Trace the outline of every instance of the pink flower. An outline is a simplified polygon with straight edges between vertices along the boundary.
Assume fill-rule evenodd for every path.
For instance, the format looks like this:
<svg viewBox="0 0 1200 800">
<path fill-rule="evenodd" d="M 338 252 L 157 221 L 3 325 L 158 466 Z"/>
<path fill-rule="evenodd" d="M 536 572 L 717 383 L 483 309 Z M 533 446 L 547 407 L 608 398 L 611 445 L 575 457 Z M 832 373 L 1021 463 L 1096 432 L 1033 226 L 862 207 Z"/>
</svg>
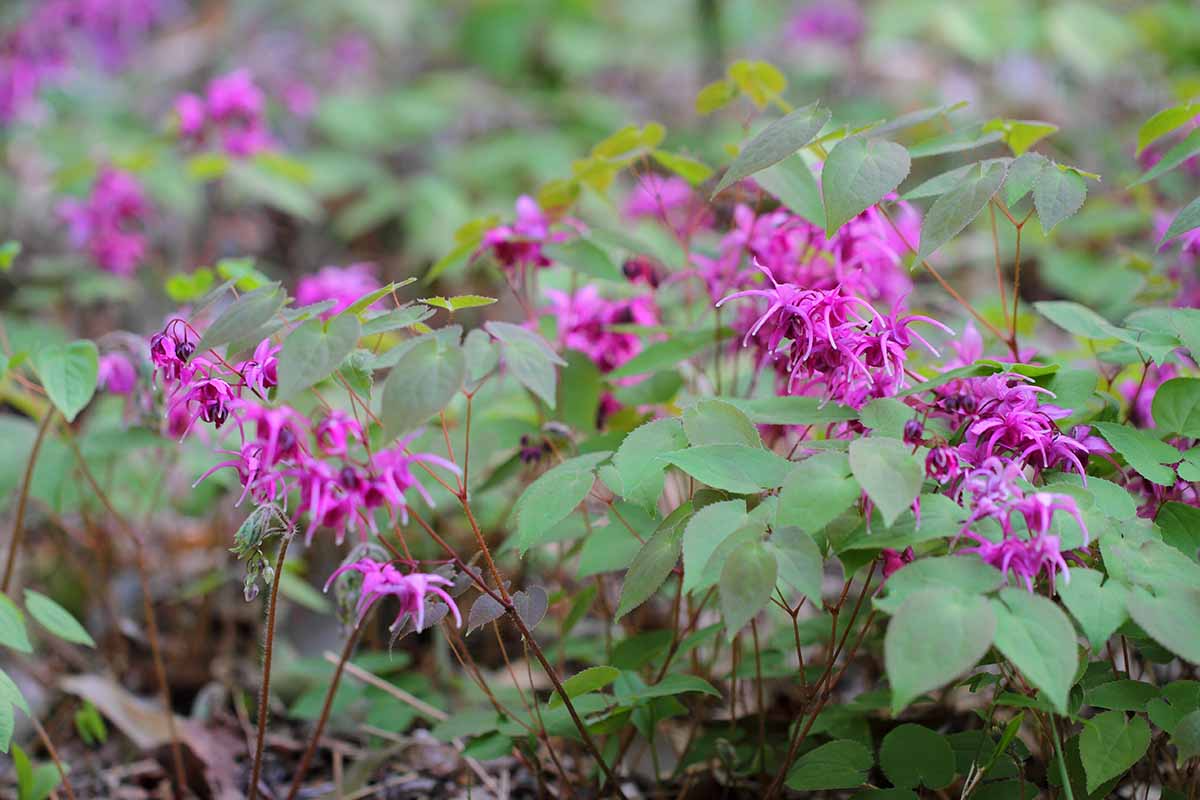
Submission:
<svg viewBox="0 0 1200 800">
<path fill-rule="evenodd" d="M 70 237 L 74 247 L 86 251 L 94 262 L 104 270 L 123 276 L 131 276 L 145 257 L 147 242 L 143 229 L 150 212 L 150 206 L 139 183 L 131 174 L 105 166 L 100 172 L 87 198 L 83 200 L 66 200 L 59 205 L 59 213 L 69 225 Z"/>
<path fill-rule="evenodd" d="M 207 109 L 202 98 L 192 93 L 185 93 L 177 98 L 174 105 L 174 109 L 178 119 L 179 131 L 182 136 L 190 140 L 197 141 L 202 137 L 207 120 Z"/>
<path fill-rule="evenodd" d="M 648 173 L 638 177 L 634 188 L 627 199 L 624 209 L 625 216 L 630 219 L 653 218 L 665 224 L 680 236 L 685 238 L 698 229 L 711 225 L 713 216 L 706 202 L 694 192 L 686 180 L 679 177 L 665 177 L 656 173 Z"/>
<path fill-rule="evenodd" d="M 375 264 L 360 262 L 344 267 L 326 266 L 313 275 L 303 277 L 297 286 L 296 297 L 298 305 L 308 305 L 328 300 L 335 301 L 334 307 L 321 314 L 321 319 L 328 319 L 342 311 L 367 294 L 380 288 L 380 284 L 375 274 Z"/>
<path fill-rule="evenodd" d="M 635 333 L 627 331 L 617 332 L 612 327 L 619 325 L 657 326 L 661 322 L 658 309 L 649 295 L 610 301 L 601 297 L 595 286 L 588 285 L 570 295 L 560 291 L 547 289 L 545 293 L 552 305 L 543 312 L 557 319 L 560 340 L 565 348 L 578 350 L 593 360 L 602 372 L 610 372 L 623 364 L 642 350 L 642 339 Z"/>
<path fill-rule="evenodd" d="M 407 614 L 412 618 L 415 630 L 419 632 L 424 629 L 427 595 L 432 595 L 447 605 L 458 626 L 462 626 L 462 618 L 453 599 L 441 586 L 449 586 L 453 581 L 436 574 L 414 572 L 405 575 L 389 563 L 378 562 L 367 557 L 338 568 L 330 576 L 325 586 L 326 592 L 337 577 L 350 571 L 358 572 L 363 578 L 356 609 L 358 617 L 356 625 L 360 623 L 375 602 L 389 594 L 399 599 L 400 609 L 390 629 L 397 630 Z"/>
<path fill-rule="evenodd" d="M 914 560 L 915 555 L 912 547 L 908 546 L 902 553 L 891 548 L 883 548 L 880 553 L 883 558 L 882 578 L 885 580 L 897 571 Z"/>
<path fill-rule="evenodd" d="M 100 357 L 98 371 L 98 386 L 111 393 L 125 395 L 131 394 L 137 383 L 137 371 L 130 359 L 123 354 L 114 352 L 106 354 Z"/>
<path fill-rule="evenodd" d="M 965 535 L 978 543 L 975 547 L 965 548 L 960 553 L 975 553 L 985 562 L 1004 573 L 1007 579 L 1009 574 L 1015 575 L 1030 592 L 1034 592 L 1034 584 L 1040 574 L 1044 571 L 1053 593 L 1056 575 L 1061 573 L 1065 581 L 1069 582 L 1069 569 L 1061 551 L 1059 537 L 1051 535 L 1036 536 L 1030 539 L 1007 538 L 997 543 L 969 531 Z"/>
<path fill-rule="evenodd" d="M 264 96 L 247 69 L 239 69 L 209 81 L 204 98 L 191 94 L 184 94 L 176 99 L 174 108 L 178 119 L 180 135 L 194 145 L 202 145 L 211 139 L 218 142 L 226 154 L 237 157 L 248 157 L 271 148 L 274 143 L 266 125 Z"/>
<path fill-rule="evenodd" d="M 261 395 L 265 395 L 269 389 L 277 384 L 278 354 L 283 346 L 274 344 L 268 337 L 260 342 L 250 359 L 242 362 L 237 366 L 237 370 L 241 375 L 245 385 Z"/>
<path fill-rule="evenodd" d="M 510 225 L 501 225 L 486 231 L 476 255 L 488 250 L 506 270 L 520 271 L 530 266 L 547 267 L 553 262 L 542 252 L 542 246 L 547 243 L 564 241 L 570 235 L 564 231 L 552 231 L 550 218 L 544 213 L 533 198 L 527 195 L 521 195 L 516 202 L 516 220 Z"/>
<path fill-rule="evenodd" d="M 826 41 L 836 45 L 848 47 L 857 43 L 865 33 L 865 20 L 862 12 L 854 2 L 822 1 L 805 5 L 793 18 L 788 30 L 791 37 L 799 42 Z"/>
</svg>

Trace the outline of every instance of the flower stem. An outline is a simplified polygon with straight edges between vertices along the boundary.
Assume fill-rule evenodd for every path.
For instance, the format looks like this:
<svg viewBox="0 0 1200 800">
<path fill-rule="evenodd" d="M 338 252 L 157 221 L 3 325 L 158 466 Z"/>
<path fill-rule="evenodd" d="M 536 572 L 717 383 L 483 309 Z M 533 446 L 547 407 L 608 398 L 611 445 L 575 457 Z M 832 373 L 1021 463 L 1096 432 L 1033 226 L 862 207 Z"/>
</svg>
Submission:
<svg viewBox="0 0 1200 800">
<path fill-rule="evenodd" d="M 274 635 L 277 607 L 277 596 L 287 550 L 291 539 L 290 535 L 285 535 L 282 539 L 276 561 L 267 614 L 267 626 L 265 634 L 264 657 L 258 708 L 256 746 L 248 797 L 252 800 L 257 799 L 269 705 L 269 694 Z"/>
<path fill-rule="evenodd" d="M 1050 725 L 1057 763 L 1064 793 L 1066 800 L 1074 800 L 1073 792 L 1056 724 L 1051 715 L 1050 720 Z"/>
<path fill-rule="evenodd" d="M 334 673 L 329 684 L 320 716 L 312 735 L 295 771 L 292 783 L 287 795 L 287 800 L 294 800 L 300 788 L 301 783 L 307 771 L 329 717 L 336 692 L 345 666 L 351 655 L 358 640 L 361 629 L 361 623 L 352 629 L 344 646 Z"/>
<path fill-rule="evenodd" d="M 46 434 L 57 413 L 56 409 L 50 409 L 45 414 L 38 428 L 27 463 L 16 512 L 2 583 L 0 583 L 0 593 L 7 595 L 14 569 L 17 554 L 23 537 L 25 513 L 34 471 L 40 450 Z"/>
</svg>

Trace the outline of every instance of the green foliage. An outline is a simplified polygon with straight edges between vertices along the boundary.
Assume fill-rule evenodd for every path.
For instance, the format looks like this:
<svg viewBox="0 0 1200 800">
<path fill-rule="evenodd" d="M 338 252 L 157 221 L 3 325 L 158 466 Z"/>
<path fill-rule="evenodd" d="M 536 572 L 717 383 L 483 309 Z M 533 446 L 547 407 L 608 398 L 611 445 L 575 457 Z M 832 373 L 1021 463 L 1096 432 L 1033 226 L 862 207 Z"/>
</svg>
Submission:
<svg viewBox="0 0 1200 800">
<path fill-rule="evenodd" d="M 751 542 L 734 550 L 722 568 L 719 586 L 720 605 L 728 636 L 731 640 L 768 602 L 774 590 L 778 571 L 777 557 L 760 540 Z"/>
<path fill-rule="evenodd" d="M 830 152 L 823 170 L 823 193 L 827 235 L 831 236 L 845 223 L 895 190 L 908 174 L 911 162 L 907 149 L 887 140 L 853 136 L 842 140 Z"/>
<path fill-rule="evenodd" d="M 530 485 L 521 496 L 514 510 L 517 526 L 518 548 L 523 551 L 535 545 L 574 510 L 584 499 L 594 484 L 596 467 L 608 458 L 610 453 L 606 451 L 586 454 L 564 461 L 545 473 Z"/>
<path fill-rule="evenodd" d="M 1146 752 L 1150 743 L 1150 729 L 1144 717 L 1136 716 L 1128 719 L 1122 711 L 1109 711 L 1097 715 L 1085 723 L 1079 738 L 1079 752 L 1087 778 L 1087 791 L 1094 791 L 1107 781 L 1122 774 L 1137 762 Z"/>
<path fill-rule="evenodd" d="M 1068 695 L 1078 667 L 1078 655 L 1073 627 L 1068 617 L 1052 602 L 1040 596 L 1015 588 L 1007 588 L 1000 591 L 999 598 L 990 602 L 996 618 L 995 647 L 1008 658 L 1030 684 L 1040 689 L 1059 713 L 1065 713 Z"/>
<path fill-rule="evenodd" d="M 930 789 L 942 789 L 953 781 L 955 774 L 955 758 L 949 742 L 941 735 L 925 727 L 915 724 L 905 724 L 893 729 L 883 738 L 879 754 L 880 767 L 894 786 L 905 788 L 926 787 Z"/>
<path fill-rule="evenodd" d="M 788 773 L 786 783 L 789 788 L 799 791 L 812 791 L 853 788 L 859 786 L 866 781 L 867 773 L 875 763 L 870 751 L 859 742 L 848 740 L 835 740 L 822 745 L 802 755 Z"/>
<path fill-rule="evenodd" d="M 32 590 L 25 590 L 25 606 L 32 617 L 47 630 L 63 640 L 95 648 L 95 642 L 83 627 L 71 614 L 50 598 Z"/>
<path fill-rule="evenodd" d="M 79 413 L 91 400 L 96 390 L 98 371 L 98 352 L 95 344 L 87 340 L 80 340 L 63 345 L 53 345 L 40 350 L 33 356 L 33 365 L 50 399 L 68 422 L 73 422 Z"/>
<path fill-rule="evenodd" d="M 814 103 L 790 113 L 770 124 L 749 142 L 745 146 L 723 176 L 713 193 L 714 197 L 727 187 L 742 179 L 750 176 L 791 156 L 811 142 L 830 119 L 831 112 Z"/>
<path fill-rule="evenodd" d="M 567 364 L 542 337 L 522 327 L 508 323 L 494 321 L 486 324 L 485 329 L 500 342 L 500 356 L 508 368 L 520 383 L 544 402 L 549 408 L 554 409 L 556 404 L 557 367 Z"/>
<path fill-rule="evenodd" d="M 890 527 L 904 510 L 910 506 L 919 493 L 923 479 L 923 464 L 902 441 L 883 437 L 874 436 L 869 438 L 852 441 L 849 450 L 849 465 L 856 480 L 882 514 L 885 524 Z"/>
<path fill-rule="evenodd" d="M 338 368 L 354 349 L 361 334 L 361 325 L 357 317 L 350 314 L 338 314 L 326 323 L 316 319 L 305 322 L 285 339 L 278 360 L 278 383 L 275 390 L 275 400 L 284 401 L 326 378 Z"/>
<path fill-rule="evenodd" d="M 929 209 L 922 224 L 917 260 L 924 260 L 947 243 L 979 215 L 1003 184 L 1007 173 L 1007 163 L 997 161 L 987 164 L 981 162 L 974 168 L 968 171 L 955 186 L 937 199 Z"/>
<path fill-rule="evenodd" d="M 243 295 L 226 307 L 206 329 L 195 349 L 199 353 L 249 338 L 274 316 L 283 306 L 286 300 L 286 293 L 276 284 L 268 284 Z"/>
<path fill-rule="evenodd" d="M 691 448 L 660 454 L 657 458 L 680 469 L 700 482 L 713 488 L 740 494 L 754 493 L 782 485 L 789 470 L 789 462 L 772 452 L 759 447 L 730 444 L 718 444 Z"/>
<path fill-rule="evenodd" d="M 387 436 L 394 437 L 412 430 L 446 407 L 462 387 L 466 372 L 466 360 L 462 349 L 455 341 L 447 341 L 441 337 L 428 335 L 416 339 L 393 366 L 384 385 L 380 414 Z"/>
<path fill-rule="evenodd" d="M 646 601 L 663 584 L 674 568 L 681 554 L 684 524 L 691 510 L 686 504 L 673 512 L 645 543 L 633 561 L 624 579 L 615 616 L 617 620 Z"/>
</svg>

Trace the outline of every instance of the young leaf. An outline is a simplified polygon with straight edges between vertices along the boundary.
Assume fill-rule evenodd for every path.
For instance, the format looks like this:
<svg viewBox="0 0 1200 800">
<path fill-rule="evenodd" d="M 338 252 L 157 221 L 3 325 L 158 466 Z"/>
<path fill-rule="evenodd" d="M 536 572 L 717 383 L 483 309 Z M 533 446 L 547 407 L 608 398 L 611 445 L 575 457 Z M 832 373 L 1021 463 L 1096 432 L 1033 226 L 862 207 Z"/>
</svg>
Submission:
<svg viewBox="0 0 1200 800">
<path fill-rule="evenodd" d="M 557 374 L 555 367 L 567 364 L 542 337 L 520 326 L 498 321 L 492 321 L 485 324 L 484 328 L 499 341 L 502 358 L 518 381 L 542 400 L 551 409 L 555 409 Z"/>
<path fill-rule="evenodd" d="M 431 306 L 444 309 L 452 313 L 463 309 L 487 306 L 498 301 L 494 298 L 478 295 L 461 295 L 448 298 L 438 296 L 418 299 L 418 302 Z"/>
<path fill-rule="evenodd" d="M 361 326 L 357 316 L 341 314 L 332 318 L 327 324 L 318 319 L 312 319 L 302 324 L 285 339 L 278 358 L 278 382 L 275 396 L 276 402 L 282 402 L 326 378 L 341 365 L 354 349 L 361 332 Z"/>
<path fill-rule="evenodd" d="M 822 181 L 826 223 L 826 235 L 830 236 L 846 222 L 881 200 L 898 186 L 909 173 L 911 162 L 908 152 L 903 146 L 881 139 L 852 136 L 839 142 L 829 154 L 822 172 Z"/>
<path fill-rule="evenodd" d="M 1033 189 L 1034 204 L 1044 233 L 1048 234 L 1058 224 L 1073 215 L 1082 207 L 1087 191 L 1084 179 L 1073 169 L 1059 167 L 1055 164 L 1049 164 L 1040 171 L 1035 181 Z"/>
<path fill-rule="evenodd" d="M 1041 690 L 1059 713 L 1066 713 L 1067 699 L 1078 665 L 1078 656 L 1074 629 L 1066 615 L 1050 600 L 1018 588 L 1001 589 L 999 598 L 991 601 L 996 618 L 995 645 L 1021 672 L 1027 681 Z"/>
<path fill-rule="evenodd" d="M 1144 717 L 1136 715 L 1129 720 L 1122 711 L 1109 711 L 1100 714 L 1087 721 L 1079 736 L 1079 751 L 1086 778 L 1087 792 L 1094 792 L 1107 781 L 1122 774 L 1139 761 L 1148 749 L 1151 735 L 1148 723 Z"/>
<path fill-rule="evenodd" d="M 713 172 L 712 168 L 700 161 L 690 157 L 656 149 L 651 152 L 651 156 L 662 166 L 668 170 L 682 177 L 694 186 L 702 183 L 712 176 Z"/>
<path fill-rule="evenodd" d="M 924 476 L 922 463 L 911 451 L 909 447 L 899 440 L 875 436 L 851 441 L 849 448 L 849 464 L 856 480 L 879 510 L 888 528 L 912 503 L 919 493 Z"/>
<path fill-rule="evenodd" d="M 15 260 L 20 254 L 22 250 L 22 246 L 20 242 L 9 240 L 0 245 L 0 272 L 6 272 L 10 270 Z"/>
<path fill-rule="evenodd" d="M 759 540 L 737 548 L 726 562 L 722 571 L 719 584 L 719 599 L 727 635 L 730 640 L 768 603 L 774 590 L 778 572 L 778 567 L 775 555 Z"/>
<path fill-rule="evenodd" d="M 49 597 L 27 589 L 24 594 L 26 607 L 31 616 L 45 628 L 57 637 L 73 643 L 95 647 L 95 642 L 79 622 L 65 609 Z"/>
<path fill-rule="evenodd" d="M 808 144 L 828 121 L 832 113 L 814 103 L 792 112 L 770 124 L 744 147 L 722 178 L 712 195 L 714 197 L 730 185 L 783 160 Z"/>
<path fill-rule="evenodd" d="M 404 353 L 392 368 L 384 385 L 381 407 L 381 417 L 387 437 L 394 438 L 416 428 L 443 409 L 455 396 L 464 383 L 466 366 L 462 348 L 431 335 L 419 339 Z"/>
<path fill-rule="evenodd" d="M 1151 168 L 1129 186 L 1131 188 L 1159 177 L 1175 168 L 1200 152 L 1200 127 L 1190 132 L 1187 137 L 1173 147 Z"/>
<path fill-rule="evenodd" d="M 968 672 L 990 648 L 996 628 L 996 617 L 987 599 L 944 588 L 932 588 L 912 594 L 899 608 L 888 627 L 884 642 L 885 669 L 892 688 L 892 711 L 897 713 L 922 694 L 942 686 Z"/>
<path fill-rule="evenodd" d="M 924 260 L 952 239 L 977 217 L 1000 188 L 1006 177 L 1008 166 L 1005 162 L 997 161 L 988 164 L 980 163 L 977 169 L 969 171 L 958 185 L 938 198 L 929 209 L 921 228 L 918 260 Z"/>
<path fill-rule="evenodd" d="M 819 606 L 823 581 L 823 560 L 819 549 L 809 534 L 795 526 L 781 526 L 775 528 L 765 546 L 777 559 L 779 579 L 796 591 L 809 598 L 814 605 Z"/>
<path fill-rule="evenodd" d="M 620 670 L 610 666 L 594 666 L 583 670 L 562 682 L 563 689 L 567 697 L 572 699 L 583 694 L 597 691 L 612 683 L 620 674 Z M 556 691 L 551 696 L 548 702 L 548 707 L 553 708 L 563 704 L 563 697 Z"/>
<path fill-rule="evenodd" d="M 1021 156 L 1035 143 L 1059 130 L 1058 126 L 1047 122 L 1031 120 L 997 119 L 984 124 L 983 130 L 987 132 L 998 131 L 1002 134 L 1004 140 L 1015 156 Z"/>
<path fill-rule="evenodd" d="M 88 340 L 78 340 L 64 345 L 52 345 L 41 349 L 33 356 L 33 365 L 47 395 L 68 422 L 74 421 L 79 412 L 90 402 L 96 390 L 98 374 L 98 355 L 96 345 Z"/>
<path fill-rule="evenodd" d="M 695 109 L 698 114 L 705 115 L 712 113 L 728 104 L 736 95 L 736 88 L 730 81 L 722 79 L 709 84 L 702 88 L 698 93 L 695 100 Z"/>
<path fill-rule="evenodd" d="M 1026 196 L 1033 188 L 1039 176 L 1044 169 L 1053 167 L 1047 159 L 1036 153 L 1025 153 L 1016 159 L 1010 164 L 1004 187 L 1004 203 L 1010 208 Z"/>
<path fill-rule="evenodd" d="M 786 158 L 757 174 L 755 181 L 794 213 L 821 228 L 825 228 L 825 212 L 820 190 L 812 171 L 801 156 L 797 155 Z"/>
<path fill-rule="evenodd" d="M 1139 128 L 1137 140 L 1137 154 L 1140 155 L 1145 148 L 1156 140 L 1182 127 L 1193 119 L 1200 112 L 1200 108 L 1189 102 L 1164 109 L 1154 114 Z"/>
</svg>

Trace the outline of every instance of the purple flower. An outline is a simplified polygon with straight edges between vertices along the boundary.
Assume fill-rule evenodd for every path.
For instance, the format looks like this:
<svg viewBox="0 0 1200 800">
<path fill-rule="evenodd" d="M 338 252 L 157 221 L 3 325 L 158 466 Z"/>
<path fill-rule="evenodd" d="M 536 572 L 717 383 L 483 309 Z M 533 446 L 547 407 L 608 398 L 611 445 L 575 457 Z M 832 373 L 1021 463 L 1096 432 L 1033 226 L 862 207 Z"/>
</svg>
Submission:
<svg viewBox="0 0 1200 800">
<path fill-rule="evenodd" d="M 564 241 L 571 235 L 566 231 L 553 231 L 550 219 L 542 210 L 534 199 L 527 195 L 521 195 L 516 202 L 516 218 L 512 224 L 494 227 L 485 233 L 476 255 L 486 251 L 491 253 L 503 268 L 510 271 L 522 271 L 529 267 L 548 267 L 553 262 L 541 251 L 544 244 Z M 578 228 L 577 223 L 567 221 Z"/>
<path fill-rule="evenodd" d="M 657 326 L 662 322 L 652 297 L 646 295 L 618 300 L 609 300 L 601 297 L 595 286 L 588 285 L 571 294 L 549 289 L 544 292 L 552 305 L 543 312 L 557 319 L 560 340 L 565 348 L 578 350 L 593 360 L 602 372 L 610 372 L 623 364 L 643 349 L 642 339 L 636 333 L 612 331 L 613 326 L 621 325 Z"/>
<path fill-rule="evenodd" d="M 335 301 L 335 306 L 320 315 L 322 319 L 328 319 L 344 310 L 365 295 L 380 288 L 380 284 L 376 276 L 374 263 L 360 262 L 343 267 L 333 266 L 325 266 L 315 274 L 303 277 L 298 284 L 296 292 L 297 304 L 307 305 L 329 300 Z"/>
<path fill-rule="evenodd" d="M 958 454 L 954 448 L 946 444 L 941 444 L 930 449 L 925 461 L 925 472 L 928 477 L 942 484 L 946 484 L 958 476 L 960 469 Z"/>
<path fill-rule="evenodd" d="M 97 385 L 109 393 L 125 395 L 131 394 L 137 383 L 137 369 L 126 355 L 114 352 L 102 355 L 99 360 Z"/>
<path fill-rule="evenodd" d="M 1053 593 L 1056 575 L 1062 573 L 1065 582 L 1069 582 L 1069 570 L 1060 548 L 1059 537 L 1051 535 L 1042 535 L 1026 540 L 1015 538 L 1007 538 L 1000 542 L 993 542 L 969 531 L 964 534 L 977 543 L 975 547 L 965 548 L 959 552 L 978 554 L 982 560 L 1004 573 L 1007 578 L 1011 574 L 1016 576 L 1030 592 L 1034 592 L 1034 584 L 1040 574 L 1044 571 Z"/>
<path fill-rule="evenodd" d="M 914 549 L 910 546 L 901 552 L 891 548 L 883 548 L 880 553 L 883 558 L 882 578 L 885 580 L 897 571 L 914 560 Z"/>
<path fill-rule="evenodd" d="M 419 632 L 424 629 L 427 595 L 433 595 L 447 605 L 458 626 L 462 626 L 462 618 L 453 599 L 441 586 L 450 586 L 452 581 L 439 575 L 415 572 L 405 575 L 389 563 L 379 562 L 369 558 L 363 558 L 338 568 L 330 576 L 325 586 L 326 592 L 337 577 L 350 571 L 358 572 L 362 577 L 359 600 L 356 606 L 358 617 L 356 625 L 360 623 L 374 603 L 385 596 L 391 595 L 399 599 L 400 609 L 390 629 L 395 630 L 401 625 L 406 614 L 412 618 L 415 630 Z"/>
<path fill-rule="evenodd" d="M 831 0 L 823 0 L 819 2 L 807 4 L 793 17 L 789 27 L 789 33 L 792 38 L 800 42 L 825 41 L 842 46 L 852 46 L 860 40 L 865 31 L 865 18 L 856 3 Z"/>
<path fill-rule="evenodd" d="M 696 194 L 686 180 L 677 176 L 665 177 L 657 173 L 648 173 L 638 177 L 634 188 L 626 200 L 624 214 L 629 219 L 652 218 L 666 225 L 679 236 L 685 238 L 698 229 L 711 225 L 713 217 L 706 202 Z"/>
<path fill-rule="evenodd" d="M 273 146 L 274 142 L 267 128 L 265 116 L 265 97 L 247 69 L 239 69 L 210 81 L 203 98 L 193 94 L 184 94 L 176 99 L 174 108 L 181 136 L 194 145 L 201 146 L 212 140 L 217 142 L 226 154 L 240 158 L 252 156 Z"/>
<path fill-rule="evenodd" d="M 131 276 L 145 257 L 147 242 L 143 229 L 150 212 L 150 206 L 137 179 L 128 173 L 105 166 L 100 172 L 88 197 L 83 200 L 66 200 L 59 205 L 59 213 L 69 225 L 70 237 L 74 247 L 86 251 L 92 260 L 104 270 L 123 276 Z"/>
</svg>

